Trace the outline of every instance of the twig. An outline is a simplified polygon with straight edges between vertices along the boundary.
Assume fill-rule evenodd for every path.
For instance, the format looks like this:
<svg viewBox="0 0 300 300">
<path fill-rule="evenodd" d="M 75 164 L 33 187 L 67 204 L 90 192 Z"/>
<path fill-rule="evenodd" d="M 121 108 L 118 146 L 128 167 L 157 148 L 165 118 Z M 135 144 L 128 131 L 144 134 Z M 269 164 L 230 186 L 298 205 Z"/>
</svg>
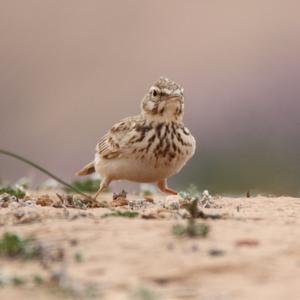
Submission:
<svg viewBox="0 0 300 300">
<path fill-rule="evenodd" d="M 21 161 L 37 169 L 43 173 L 54 179 L 58 182 L 72 190 L 77 193 L 89 199 L 91 198 L 90 196 L 82 192 L 78 189 L 61 179 L 44 168 L 37 164 L 21 156 L 9 151 L 2 149 L 0 149 L 0 154 L 6 155 L 12 157 Z"/>
</svg>

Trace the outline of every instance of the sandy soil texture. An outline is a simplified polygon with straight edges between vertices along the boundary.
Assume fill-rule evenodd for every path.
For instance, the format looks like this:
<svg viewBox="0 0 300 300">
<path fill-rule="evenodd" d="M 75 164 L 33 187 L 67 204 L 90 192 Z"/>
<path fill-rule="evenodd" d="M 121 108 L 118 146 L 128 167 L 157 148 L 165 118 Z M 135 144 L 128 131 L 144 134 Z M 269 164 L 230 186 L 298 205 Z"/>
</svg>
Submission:
<svg viewBox="0 0 300 300">
<path fill-rule="evenodd" d="M 212 300 L 270 299 L 275 300 L 300 298 L 300 199 L 287 197 L 215 198 L 210 208 L 202 208 L 207 218 L 199 218 L 196 222 L 209 224 L 210 230 L 206 238 L 178 237 L 172 233 L 172 227 L 177 224 L 186 224 L 184 209 L 178 209 L 175 205 L 165 208 L 160 204 L 165 200 L 154 196 L 155 204 L 151 203 L 146 206 L 132 208 L 140 214 L 133 218 L 114 216 L 110 208 L 96 208 L 86 209 L 43 207 L 39 205 L 25 206 L 11 205 L 5 208 L 0 208 L 0 237 L 6 232 L 16 233 L 23 238 L 31 236 L 43 247 L 43 256 L 35 259 L 8 258 L 0 255 L 0 278 L 2 282 L 0 289 L 0 299 L 113 299 L 152 300 L 156 299 L 181 300 L 191 299 Z M 114 208 L 121 211 L 132 210 L 129 206 Z M 110 201 L 112 196 L 108 194 L 104 196 Z M 24 282 L 19 282 L 15 277 L 21 278 Z M 173 203 L 171 198 L 167 203 Z M 138 201 L 138 197 L 131 197 Z"/>
</svg>

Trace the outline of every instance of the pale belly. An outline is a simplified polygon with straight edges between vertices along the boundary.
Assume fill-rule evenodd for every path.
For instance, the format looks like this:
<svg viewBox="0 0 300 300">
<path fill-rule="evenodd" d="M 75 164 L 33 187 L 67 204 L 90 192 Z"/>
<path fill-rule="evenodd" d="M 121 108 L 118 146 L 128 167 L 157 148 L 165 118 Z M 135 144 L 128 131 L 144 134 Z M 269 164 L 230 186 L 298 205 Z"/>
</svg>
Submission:
<svg viewBox="0 0 300 300">
<path fill-rule="evenodd" d="M 180 171 L 187 161 L 187 157 L 181 157 L 173 161 L 169 164 L 156 164 L 146 159 L 119 158 L 113 159 L 105 159 L 96 154 L 95 159 L 95 168 L 97 172 L 102 176 L 110 180 L 127 180 L 137 182 L 155 182 L 161 179 L 167 178 L 175 174 Z"/>
</svg>

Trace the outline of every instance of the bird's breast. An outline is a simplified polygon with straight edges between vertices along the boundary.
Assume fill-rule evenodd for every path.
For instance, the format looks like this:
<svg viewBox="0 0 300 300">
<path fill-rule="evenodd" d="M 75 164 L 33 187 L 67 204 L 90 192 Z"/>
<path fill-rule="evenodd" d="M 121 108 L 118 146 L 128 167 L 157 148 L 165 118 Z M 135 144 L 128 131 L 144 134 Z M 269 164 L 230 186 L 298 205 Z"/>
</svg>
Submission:
<svg viewBox="0 0 300 300">
<path fill-rule="evenodd" d="M 144 129 L 140 128 L 136 133 L 135 137 L 132 137 L 132 143 L 133 145 L 131 154 L 138 160 L 145 161 L 149 164 L 155 167 L 161 166 L 174 168 L 179 167 L 192 157 L 195 151 L 195 139 L 184 125 L 173 122 L 159 122 L 152 124 L 154 123 L 146 124 Z"/>
</svg>

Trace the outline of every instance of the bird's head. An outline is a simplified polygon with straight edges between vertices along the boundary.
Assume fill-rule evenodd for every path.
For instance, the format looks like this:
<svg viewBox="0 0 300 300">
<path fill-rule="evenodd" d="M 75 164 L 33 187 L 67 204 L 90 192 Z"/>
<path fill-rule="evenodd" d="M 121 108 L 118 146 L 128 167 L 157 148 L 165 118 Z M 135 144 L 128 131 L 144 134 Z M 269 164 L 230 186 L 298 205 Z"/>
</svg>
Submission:
<svg viewBox="0 0 300 300">
<path fill-rule="evenodd" d="M 142 101 L 142 113 L 147 117 L 155 119 L 160 119 L 174 121 L 180 121 L 182 120 L 184 104 L 183 88 L 173 81 L 167 78 L 162 77 L 157 81 L 155 82 L 148 92 L 144 97 Z"/>
</svg>

